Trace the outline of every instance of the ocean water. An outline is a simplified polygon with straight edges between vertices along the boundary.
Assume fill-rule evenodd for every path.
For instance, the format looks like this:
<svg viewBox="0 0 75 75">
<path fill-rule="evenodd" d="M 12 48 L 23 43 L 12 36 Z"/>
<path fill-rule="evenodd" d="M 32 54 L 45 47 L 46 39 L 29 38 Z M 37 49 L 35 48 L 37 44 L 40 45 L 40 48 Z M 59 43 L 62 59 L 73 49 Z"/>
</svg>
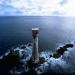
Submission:
<svg viewBox="0 0 75 75">
<path fill-rule="evenodd" d="M 31 16 L 18 16 L 20 17 L 14 16 L 1 16 L 0 19 L 0 55 L 4 54 L 6 51 L 12 47 L 15 47 L 21 44 L 28 44 L 26 43 L 32 42 L 32 33 L 31 31 L 32 27 L 39 27 L 40 31 L 39 29 L 39 51 L 46 50 L 48 50 L 55 51 L 57 47 L 61 44 L 66 44 L 64 43 L 70 42 L 75 40 L 75 17 L 57 17 L 59 16 L 53 17 L 54 16 L 49 17 Z"/>
</svg>

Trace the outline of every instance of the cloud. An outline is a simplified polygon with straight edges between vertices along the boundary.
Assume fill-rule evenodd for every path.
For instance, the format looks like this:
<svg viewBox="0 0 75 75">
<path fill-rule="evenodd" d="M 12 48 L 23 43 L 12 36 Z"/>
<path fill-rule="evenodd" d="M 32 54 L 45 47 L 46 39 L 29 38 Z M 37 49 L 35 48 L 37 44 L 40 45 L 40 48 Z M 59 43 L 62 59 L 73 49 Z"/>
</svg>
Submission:
<svg viewBox="0 0 75 75">
<path fill-rule="evenodd" d="M 67 3 L 68 0 L 60 0 L 60 4 L 63 5 L 66 3 Z"/>
<path fill-rule="evenodd" d="M 10 13 L 11 16 L 12 14 L 14 15 L 18 15 L 33 16 L 54 16 L 52 15 L 57 16 L 57 15 L 60 16 L 75 16 L 75 3 L 74 5 L 75 1 L 75 0 L 5 0 L 7 1 L 3 0 L 0 0 L 0 12 L 1 10 L 0 16 L 1 14 L 7 15 L 6 12 L 9 13 Z M 2 12 L 4 13 L 2 14 Z"/>
</svg>

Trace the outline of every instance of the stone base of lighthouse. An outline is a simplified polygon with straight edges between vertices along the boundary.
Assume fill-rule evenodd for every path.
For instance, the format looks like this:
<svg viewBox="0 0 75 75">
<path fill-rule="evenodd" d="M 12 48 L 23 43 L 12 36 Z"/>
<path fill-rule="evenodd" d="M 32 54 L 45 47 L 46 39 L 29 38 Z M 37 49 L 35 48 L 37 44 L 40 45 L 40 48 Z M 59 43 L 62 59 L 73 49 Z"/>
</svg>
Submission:
<svg viewBox="0 0 75 75">
<path fill-rule="evenodd" d="M 31 68 L 35 69 L 36 68 L 45 62 L 46 62 L 45 58 L 43 57 L 39 57 L 39 61 L 38 59 L 35 63 L 32 59 L 32 56 L 31 58 L 27 63 L 29 68 Z"/>
</svg>

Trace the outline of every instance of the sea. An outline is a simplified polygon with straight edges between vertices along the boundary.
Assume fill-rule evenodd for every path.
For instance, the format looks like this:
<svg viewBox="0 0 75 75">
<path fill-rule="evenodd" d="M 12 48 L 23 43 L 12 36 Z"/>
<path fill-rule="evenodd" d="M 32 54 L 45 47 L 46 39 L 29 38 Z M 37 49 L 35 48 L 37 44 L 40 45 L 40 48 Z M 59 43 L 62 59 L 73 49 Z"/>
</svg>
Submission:
<svg viewBox="0 0 75 75">
<path fill-rule="evenodd" d="M 68 17 L 62 16 L 0 16 L 0 55 L 4 54 L 5 52 L 9 50 L 13 47 L 16 47 L 23 44 L 32 43 L 32 28 L 37 27 L 39 28 L 39 37 L 38 35 L 39 41 L 39 51 L 47 51 L 45 50 L 51 51 L 55 51 L 58 47 L 59 45 L 71 42 L 71 41 L 75 41 L 75 17 L 69 16 Z"/>
</svg>

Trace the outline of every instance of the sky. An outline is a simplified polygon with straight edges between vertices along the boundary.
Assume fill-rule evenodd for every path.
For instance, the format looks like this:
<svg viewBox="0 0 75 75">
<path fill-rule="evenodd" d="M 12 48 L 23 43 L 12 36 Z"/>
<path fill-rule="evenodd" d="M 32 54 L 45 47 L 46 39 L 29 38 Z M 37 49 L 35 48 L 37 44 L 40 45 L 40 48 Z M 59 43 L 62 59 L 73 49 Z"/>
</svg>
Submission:
<svg viewBox="0 0 75 75">
<path fill-rule="evenodd" d="M 75 0 L 0 0 L 0 16 L 12 16 L 10 15 L 16 16 L 20 16 L 18 15 L 23 16 L 75 16 Z"/>
</svg>

